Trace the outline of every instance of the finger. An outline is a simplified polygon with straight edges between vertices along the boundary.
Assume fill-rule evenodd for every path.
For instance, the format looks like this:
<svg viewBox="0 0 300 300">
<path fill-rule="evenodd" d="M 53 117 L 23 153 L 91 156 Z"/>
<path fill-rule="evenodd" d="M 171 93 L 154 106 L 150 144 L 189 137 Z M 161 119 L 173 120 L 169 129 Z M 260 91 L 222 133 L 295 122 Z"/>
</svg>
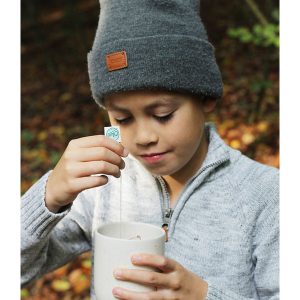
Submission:
<svg viewBox="0 0 300 300">
<path fill-rule="evenodd" d="M 74 151 L 72 156 L 72 160 L 84 162 L 93 161 L 101 161 L 103 160 L 109 162 L 118 166 L 122 169 L 125 165 L 125 163 L 121 157 L 117 154 L 109 149 L 104 147 L 93 147 L 91 148 L 80 148 L 76 151 Z"/>
<path fill-rule="evenodd" d="M 72 165 L 67 169 L 68 174 L 76 178 L 84 177 L 96 174 L 111 175 L 115 177 L 119 178 L 121 174 L 119 166 L 117 166 L 108 162 L 104 161 L 92 161 L 90 162 L 82 162 L 72 163 Z"/>
<path fill-rule="evenodd" d="M 122 288 L 118 287 L 114 287 L 116 288 L 113 288 L 112 292 L 115 297 L 119 299 L 134 300 L 143 300 L 154 299 L 152 300 L 161 299 L 166 299 L 165 297 L 160 294 L 162 293 L 158 291 L 146 292 L 134 292 L 127 289 Z"/>
<path fill-rule="evenodd" d="M 179 264 L 175 261 L 164 256 L 143 253 L 139 253 L 132 256 L 131 259 L 132 263 L 136 265 L 143 266 L 147 266 L 156 268 L 164 272 L 169 272 L 175 270 Z"/>
<path fill-rule="evenodd" d="M 124 148 L 124 146 L 116 141 L 110 138 L 103 135 L 94 135 L 92 136 L 83 137 L 76 139 L 74 139 L 69 142 L 69 147 L 72 148 L 76 147 L 77 148 L 82 148 L 101 147 L 105 147 L 122 156 L 126 157 L 128 154 L 128 150 Z"/>
<path fill-rule="evenodd" d="M 87 189 L 96 187 L 104 185 L 108 182 L 108 178 L 106 176 L 102 175 L 103 176 L 90 176 L 86 177 L 78 178 L 73 179 L 69 185 L 69 188 L 72 193 L 76 193 L 76 194 L 82 191 Z"/>
<path fill-rule="evenodd" d="M 169 275 L 148 270 L 126 269 L 117 269 L 114 273 L 115 278 L 119 280 L 132 282 L 137 283 L 144 285 L 156 287 L 170 287 L 170 280 Z"/>
</svg>

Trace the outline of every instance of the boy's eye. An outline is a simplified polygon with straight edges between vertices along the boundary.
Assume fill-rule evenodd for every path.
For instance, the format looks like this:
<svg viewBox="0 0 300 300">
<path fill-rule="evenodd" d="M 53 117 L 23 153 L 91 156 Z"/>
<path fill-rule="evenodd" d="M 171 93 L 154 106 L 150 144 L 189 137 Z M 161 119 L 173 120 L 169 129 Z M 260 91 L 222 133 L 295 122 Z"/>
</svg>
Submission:
<svg viewBox="0 0 300 300">
<path fill-rule="evenodd" d="M 173 116 L 173 112 L 165 115 L 153 115 L 153 117 L 157 120 L 162 123 L 169 121 Z M 132 118 L 130 115 L 129 117 L 121 118 L 115 118 L 116 123 L 117 123 L 121 125 L 125 125 L 129 124 L 132 120 Z"/>
<path fill-rule="evenodd" d="M 115 120 L 118 124 L 123 125 L 129 123 L 131 121 L 131 117 L 128 117 L 124 118 L 117 118 L 119 119 L 115 118 Z"/>
<path fill-rule="evenodd" d="M 154 116 L 158 121 L 163 123 L 169 121 L 173 116 L 173 112 L 165 115 L 156 115 Z"/>
</svg>

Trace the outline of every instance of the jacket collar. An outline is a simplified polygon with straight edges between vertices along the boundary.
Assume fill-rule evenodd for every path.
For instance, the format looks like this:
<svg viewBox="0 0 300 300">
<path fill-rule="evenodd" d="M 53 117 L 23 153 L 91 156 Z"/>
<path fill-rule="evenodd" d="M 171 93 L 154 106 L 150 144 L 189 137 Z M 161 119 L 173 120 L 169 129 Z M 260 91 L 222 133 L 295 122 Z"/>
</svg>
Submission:
<svg viewBox="0 0 300 300">
<path fill-rule="evenodd" d="M 227 145 L 225 143 L 222 139 L 217 132 L 214 124 L 212 123 L 206 123 L 205 126 L 205 130 L 208 140 L 208 149 L 207 154 L 205 158 L 199 171 L 203 170 L 203 169 L 208 167 L 210 165 L 215 165 L 219 163 L 217 162 L 225 162 L 229 160 L 230 158 L 230 147 Z"/>
<path fill-rule="evenodd" d="M 220 167 L 216 173 L 216 169 L 230 160 L 230 149 L 221 138 L 216 131 L 215 126 L 211 123 L 205 123 L 205 132 L 207 136 L 209 144 L 207 153 L 202 165 L 198 171 L 186 184 L 178 199 L 174 209 L 172 219 L 170 225 L 169 232 L 170 238 L 172 234 L 176 223 L 181 211 L 185 204 L 196 189 L 211 175 L 215 178 L 214 176 L 218 176 L 220 170 Z M 212 177 L 209 178 L 212 179 Z"/>
</svg>

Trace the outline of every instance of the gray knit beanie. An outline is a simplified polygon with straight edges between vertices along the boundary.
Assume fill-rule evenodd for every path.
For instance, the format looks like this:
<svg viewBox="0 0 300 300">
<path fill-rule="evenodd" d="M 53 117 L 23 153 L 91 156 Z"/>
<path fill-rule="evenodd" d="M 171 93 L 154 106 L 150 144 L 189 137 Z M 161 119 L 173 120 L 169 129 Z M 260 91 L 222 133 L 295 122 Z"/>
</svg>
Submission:
<svg viewBox="0 0 300 300">
<path fill-rule="evenodd" d="M 98 105 L 103 106 L 103 97 L 107 94 L 114 92 L 147 89 L 161 89 L 171 91 L 176 91 L 215 98 L 221 98 L 223 90 L 222 78 L 214 56 L 214 48 L 208 41 L 206 32 L 199 15 L 200 0 L 100 0 L 100 14 L 98 26 L 92 49 L 88 54 L 88 69 L 92 94 Z"/>
</svg>

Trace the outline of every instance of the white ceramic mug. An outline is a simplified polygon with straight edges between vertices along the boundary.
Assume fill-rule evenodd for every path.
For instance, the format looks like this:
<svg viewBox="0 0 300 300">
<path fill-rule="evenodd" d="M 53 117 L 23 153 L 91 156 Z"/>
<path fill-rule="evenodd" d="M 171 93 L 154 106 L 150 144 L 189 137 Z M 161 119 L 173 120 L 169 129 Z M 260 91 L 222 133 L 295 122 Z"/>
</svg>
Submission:
<svg viewBox="0 0 300 300">
<path fill-rule="evenodd" d="M 139 269 L 145 269 L 149 270 L 151 268 L 136 266 L 131 263 L 131 255 L 138 253 L 147 253 L 160 255 L 164 255 L 165 245 L 165 232 L 162 228 L 149 224 L 133 222 L 117 222 L 115 223 L 109 223 L 98 228 L 95 233 L 94 271 L 94 286 L 97 300 L 105 300 L 116 299 L 111 292 L 113 288 L 118 286 L 135 291 L 141 292 L 152 291 L 151 287 L 130 282 L 122 281 L 115 279 L 112 272 L 118 268 Z"/>
</svg>

